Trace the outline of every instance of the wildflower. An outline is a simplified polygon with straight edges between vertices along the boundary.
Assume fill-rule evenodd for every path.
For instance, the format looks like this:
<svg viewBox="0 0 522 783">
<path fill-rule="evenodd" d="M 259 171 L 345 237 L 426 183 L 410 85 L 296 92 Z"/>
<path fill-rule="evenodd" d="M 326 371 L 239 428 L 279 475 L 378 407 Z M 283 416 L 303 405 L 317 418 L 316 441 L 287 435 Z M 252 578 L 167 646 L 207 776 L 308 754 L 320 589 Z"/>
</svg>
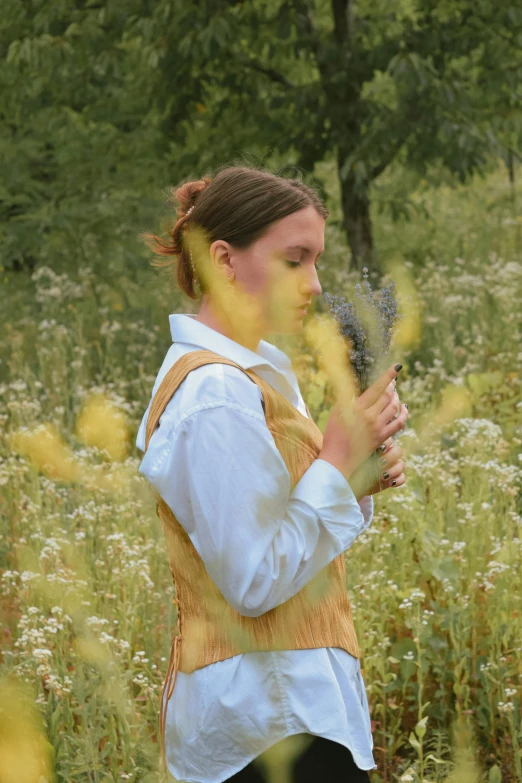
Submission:
<svg viewBox="0 0 522 783">
<path fill-rule="evenodd" d="M 40 579 L 41 575 L 37 573 L 29 571 L 25 571 L 20 574 L 20 578 L 22 582 L 23 583 L 27 583 L 36 579 Z"/>
<path fill-rule="evenodd" d="M 52 656 L 52 651 L 42 648 L 35 648 L 33 651 L 33 655 L 35 659 L 39 660 L 45 663 L 46 658 Z"/>
<path fill-rule="evenodd" d="M 459 552 L 465 548 L 466 546 L 466 542 L 458 541 L 454 543 L 452 549 L 455 552 Z"/>
</svg>

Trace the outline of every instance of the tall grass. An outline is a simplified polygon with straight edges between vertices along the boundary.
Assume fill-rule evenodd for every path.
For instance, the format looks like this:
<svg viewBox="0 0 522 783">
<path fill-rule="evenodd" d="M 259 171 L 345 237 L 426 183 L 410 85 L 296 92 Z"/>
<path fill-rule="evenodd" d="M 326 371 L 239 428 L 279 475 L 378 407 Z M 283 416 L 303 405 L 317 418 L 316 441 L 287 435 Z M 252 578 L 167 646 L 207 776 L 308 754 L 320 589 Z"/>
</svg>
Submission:
<svg viewBox="0 0 522 783">
<path fill-rule="evenodd" d="M 176 621 L 173 587 L 152 494 L 137 470 L 141 458 L 134 447 L 135 433 L 169 342 L 167 314 L 187 308 L 177 295 L 162 289 L 151 272 L 136 280 L 110 276 L 100 281 L 84 266 L 76 275 L 40 268 L 31 279 L 4 273 L 5 325 L 0 351 L 0 417 L 4 433 L 0 453 L 0 506 L 3 520 L 0 538 L 2 636 L 1 659 L 3 710 L 0 722 L 0 779 L 4 782 L 158 780 L 159 761 L 157 729 L 159 694 Z M 421 338 L 405 352 L 399 388 L 402 401 L 409 402 L 410 418 L 402 442 L 407 455 L 408 482 L 399 490 L 378 495 L 374 523 L 347 553 L 348 579 L 371 710 L 377 769 L 371 781 L 522 782 L 521 698 L 522 694 L 522 518 L 520 450 L 522 431 L 520 315 L 522 311 L 522 269 L 507 185 L 496 175 L 465 190 L 421 188 L 416 195 L 432 207 L 430 216 L 394 226 L 381 217 L 379 227 L 385 258 L 399 262 L 415 287 L 422 316 Z M 305 397 L 316 420 L 324 427 L 332 399 L 327 378 L 316 364 L 305 334 L 296 341 L 275 337 L 273 341 L 290 352 Z M 331 228 L 326 291 L 349 280 L 335 269 L 336 228 Z M 437 251 L 433 237 L 446 237 L 453 251 Z M 469 254 L 458 252 L 466 236 L 475 236 Z M 505 197 L 489 205 L 488 193 L 505 191 Z"/>
</svg>

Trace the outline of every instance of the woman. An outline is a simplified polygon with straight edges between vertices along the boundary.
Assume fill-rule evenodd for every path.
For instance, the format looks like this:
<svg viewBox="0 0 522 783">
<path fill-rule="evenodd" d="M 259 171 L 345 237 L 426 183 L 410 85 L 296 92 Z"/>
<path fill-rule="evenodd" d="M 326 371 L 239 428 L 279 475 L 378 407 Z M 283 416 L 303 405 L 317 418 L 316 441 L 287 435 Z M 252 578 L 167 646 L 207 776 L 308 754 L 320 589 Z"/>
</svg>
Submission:
<svg viewBox="0 0 522 783">
<path fill-rule="evenodd" d="M 198 284 L 203 298 L 197 315 L 170 315 L 173 342 L 159 372 L 136 441 L 145 454 L 139 470 L 154 485 L 176 589 L 179 634 L 175 637 L 163 692 L 160 725 L 165 764 L 178 780 L 212 783 L 262 780 L 259 761 L 264 751 L 292 735 L 310 743 L 292 770 L 295 781 L 326 780 L 369 781 L 367 770 L 375 768 L 369 714 L 346 585 L 345 552 L 372 521 L 374 492 L 405 483 L 403 453 L 390 437 L 403 427 L 408 415 L 394 388 L 400 365 L 391 368 L 353 403 L 356 415 L 349 433 L 342 423 L 339 407 L 334 407 L 323 437 L 305 405 L 288 356 L 262 338 L 271 333 L 298 334 L 311 299 L 321 293 L 316 264 L 324 248 L 325 206 L 315 192 L 298 179 L 285 179 L 266 171 L 237 166 L 225 168 L 212 179 L 188 182 L 173 191 L 179 214 L 167 243 L 153 235 L 144 235 L 155 251 L 174 263 L 179 286 L 194 300 Z M 348 481 L 373 451 L 382 452 L 383 477 L 357 498 Z M 191 252 L 199 246 L 188 237 L 190 228 L 204 238 L 204 252 Z"/>
</svg>

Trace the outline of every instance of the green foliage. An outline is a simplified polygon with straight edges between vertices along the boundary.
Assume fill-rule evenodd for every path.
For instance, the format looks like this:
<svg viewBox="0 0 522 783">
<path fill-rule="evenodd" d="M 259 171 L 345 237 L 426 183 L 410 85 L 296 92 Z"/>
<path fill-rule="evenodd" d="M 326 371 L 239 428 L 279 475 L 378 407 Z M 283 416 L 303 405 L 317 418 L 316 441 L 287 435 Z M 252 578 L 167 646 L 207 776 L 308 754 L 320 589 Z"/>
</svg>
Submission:
<svg viewBox="0 0 522 783">
<path fill-rule="evenodd" d="M 120 268 L 132 269 L 142 259 L 134 244 L 134 225 L 156 217 L 159 191 L 187 176 L 198 177 L 224 163 L 248 158 L 276 167 L 297 165 L 311 174 L 323 160 L 335 163 L 341 191 L 341 222 L 355 262 L 374 252 L 369 208 L 371 186 L 399 155 L 408 170 L 425 174 L 432 165 L 462 180 L 485 167 L 491 155 L 501 155 L 513 176 L 521 134 L 519 37 L 522 25 L 520 8 L 510 0 L 473 2 L 414 0 L 345 5 L 318 0 L 272 0 L 268 3 L 151 1 L 82 4 L 8 0 L 0 24 L 0 157 L 4 178 L 0 194 L 0 228 L 6 268 L 35 267 L 39 261 L 60 268 L 78 257 L 98 268 L 109 253 L 119 257 Z M 395 217 L 409 212 L 407 192 L 387 202 Z"/>
<path fill-rule="evenodd" d="M 39 262 L 60 269 L 88 263 L 98 270 L 112 256 L 115 270 L 131 270 L 143 260 L 137 256 L 135 226 L 157 202 L 162 173 L 161 150 L 165 143 L 150 108 L 147 74 L 141 67 L 143 56 L 137 36 L 129 37 L 130 18 L 142 9 L 124 4 L 101 7 L 91 3 L 81 8 L 72 3 L 20 3 L 12 0 L 4 10 L 0 27 L 0 49 L 3 55 L 0 71 L 0 160 L 4 179 L 0 196 L 0 232 L 3 248 L 2 264 L 8 269 L 35 268 Z"/>
</svg>

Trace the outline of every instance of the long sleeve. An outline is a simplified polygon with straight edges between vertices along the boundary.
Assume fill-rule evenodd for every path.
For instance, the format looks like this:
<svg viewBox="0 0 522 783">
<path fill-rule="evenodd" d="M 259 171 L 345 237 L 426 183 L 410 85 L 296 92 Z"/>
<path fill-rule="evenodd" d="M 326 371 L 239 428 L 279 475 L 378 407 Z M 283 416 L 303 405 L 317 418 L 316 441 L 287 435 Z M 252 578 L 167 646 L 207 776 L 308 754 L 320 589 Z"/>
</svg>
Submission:
<svg viewBox="0 0 522 783">
<path fill-rule="evenodd" d="M 147 477 L 170 507 L 201 557 L 210 576 L 229 604 L 245 616 L 258 616 L 292 597 L 334 558 L 347 549 L 371 521 L 373 502 L 362 511 L 349 484 L 335 467 L 321 459 L 315 460 L 290 493 L 290 475 L 261 413 L 228 400 L 194 407 L 176 428 L 161 425 L 153 435 L 139 471 Z"/>
<path fill-rule="evenodd" d="M 359 505 L 364 518 L 365 528 L 369 527 L 372 521 L 374 512 L 374 503 L 372 495 L 366 495 L 359 500 Z"/>
</svg>

